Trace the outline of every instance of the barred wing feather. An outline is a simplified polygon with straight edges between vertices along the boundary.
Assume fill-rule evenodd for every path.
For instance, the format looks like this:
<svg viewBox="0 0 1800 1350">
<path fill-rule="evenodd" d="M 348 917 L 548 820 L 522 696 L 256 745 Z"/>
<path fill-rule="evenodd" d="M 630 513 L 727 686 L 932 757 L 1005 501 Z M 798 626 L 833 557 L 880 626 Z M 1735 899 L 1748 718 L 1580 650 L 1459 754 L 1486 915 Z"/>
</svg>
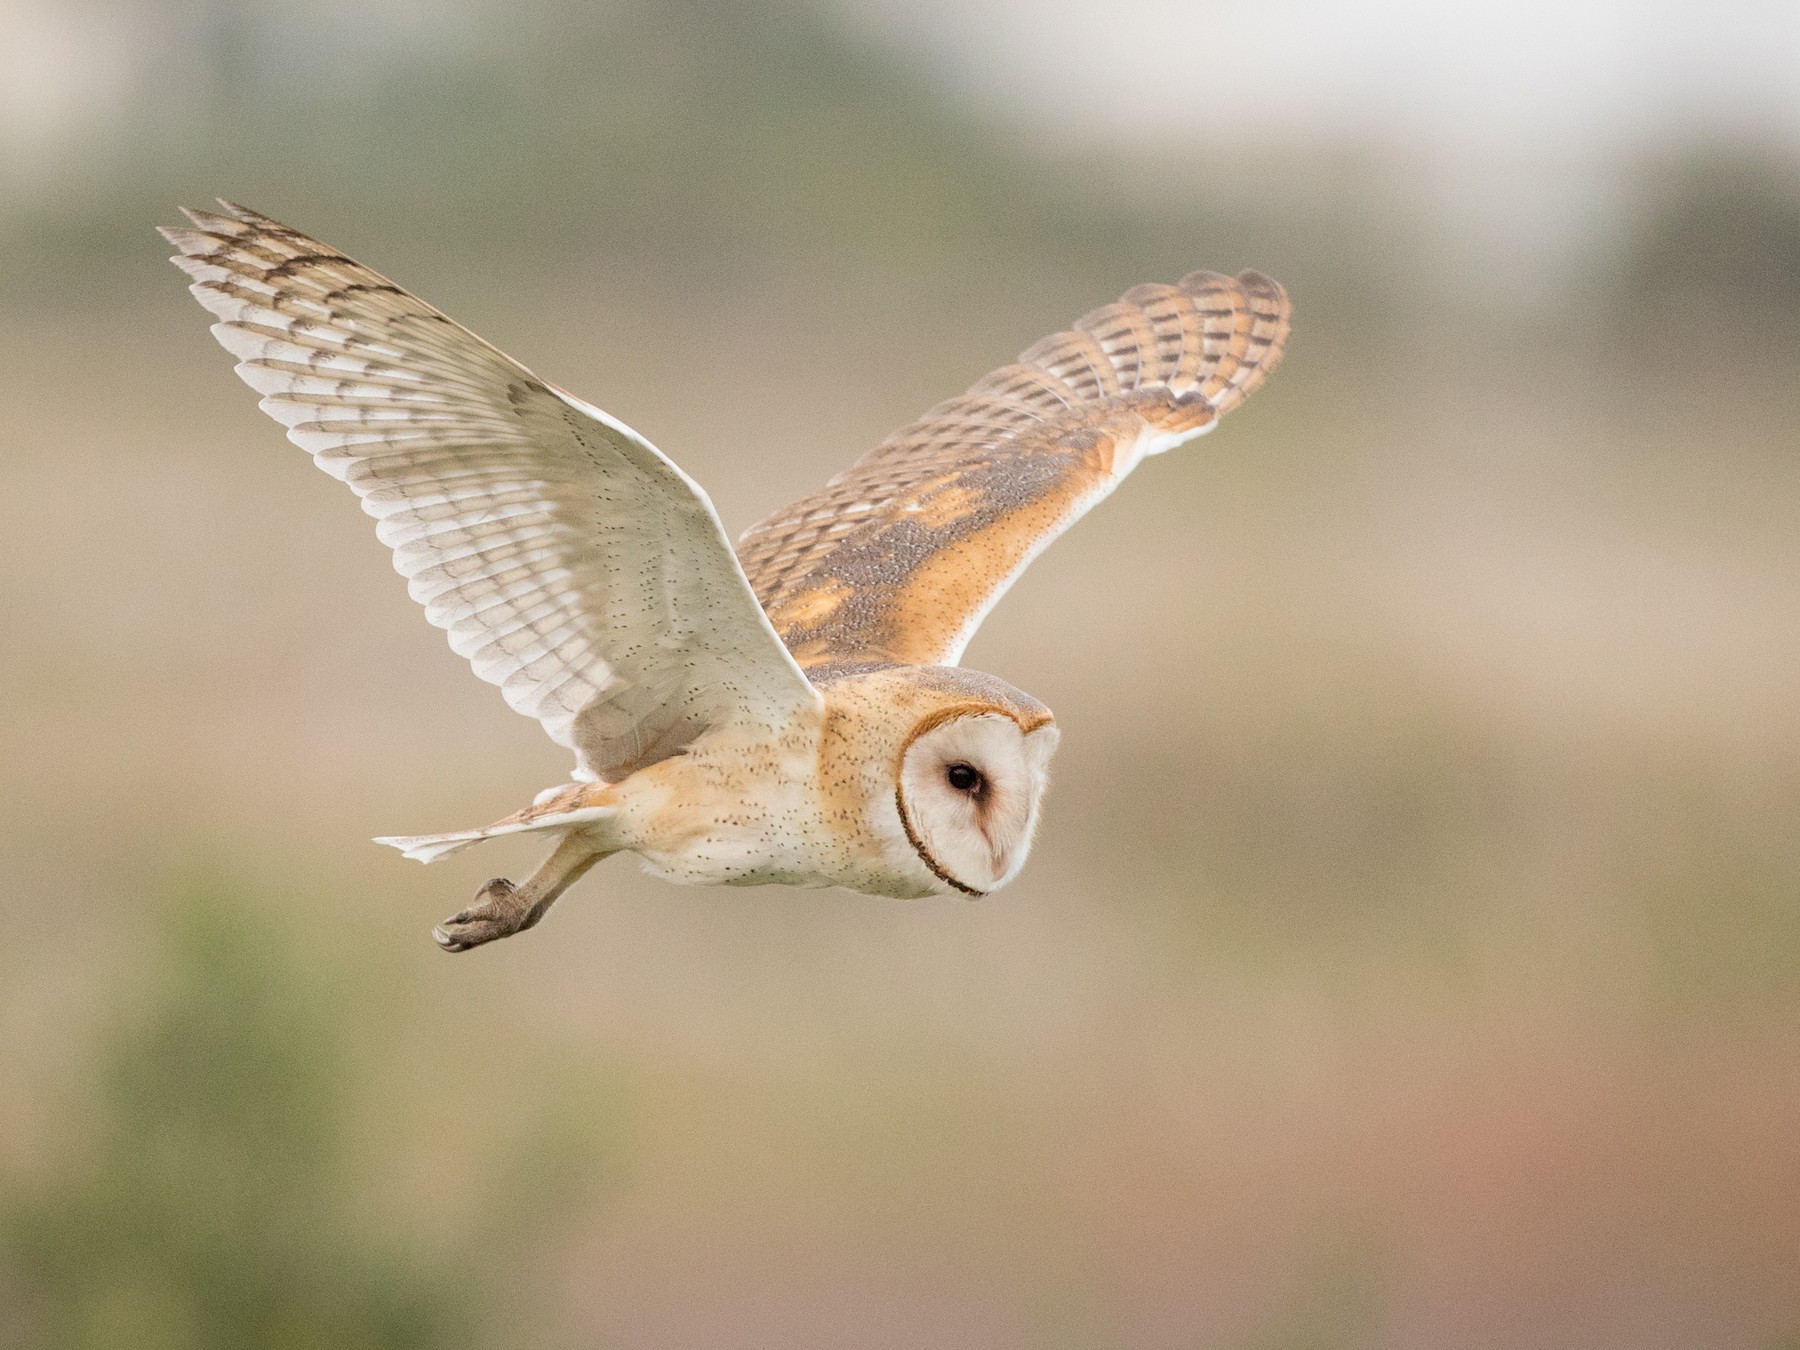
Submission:
<svg viewBox="0 0 1800 1350">
<path fill-rule="evenodd" d="M 1146 455 L 1161 453 L 1207 431 L 1254 390 L 1277 364 L 1290 330 L 1290 308 L 1283 288 L 1258 272 L 1227 276 L 1195 271 L 1175 285 L 1142 285 L 1048 338 L 889 438 L 826 487 L 751 528 L 738 543 L 746 571 L 773 623 L 803 668 L 814 670 L 870 663 L 955 664 L 987 611 L 1040 551 L 1119 484 Z"/>
<path fill-rule="evenodd" d="M 775 731 L 818 703 L 818 695 L 779 641 L 753 595 L 712 506 L 700 488 L 643 438 L 603 412 L 551 386 L 432 307 L 346 256 L 255 212 L 224 202 L 225 213 L 187 212 L 193 227 L 165 229 L 200 303 L 220 318 L 212 331 L 291 439 L 356 492 L 429 620 L 515 710 L 539 720 L 553 740 L 577 752 L 579 774 L 610 780 L 678 751 L 714 726 L 740 722 Z"/>
</svg>

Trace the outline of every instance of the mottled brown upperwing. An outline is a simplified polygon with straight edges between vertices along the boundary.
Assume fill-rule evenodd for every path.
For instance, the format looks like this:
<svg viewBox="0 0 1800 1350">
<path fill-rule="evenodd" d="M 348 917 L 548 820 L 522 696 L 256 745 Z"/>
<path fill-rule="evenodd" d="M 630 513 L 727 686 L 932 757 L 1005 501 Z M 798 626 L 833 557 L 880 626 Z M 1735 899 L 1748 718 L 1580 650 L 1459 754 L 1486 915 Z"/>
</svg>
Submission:
<svg viewBox="0 0 1800 1350">
<path fill-rule="evenodd" d="M 737 548 L 749 579 L 775 628 L 803 668 L 877 661 L 917 664 L 953 664 L 985 612 L 1039 551 L 1117 485 L 1146 449 L 1159 452 L 1205 430 L 1257 387 L 1280 358 L 1290 327 L 1290 305 L 1279 284 L 1249 270 L 1236 278 L 1195 271 L 1175 285 L 1143 284 L 1050 337 L 892 436 L 821 490 L 747 530 Z"/>
</svg>

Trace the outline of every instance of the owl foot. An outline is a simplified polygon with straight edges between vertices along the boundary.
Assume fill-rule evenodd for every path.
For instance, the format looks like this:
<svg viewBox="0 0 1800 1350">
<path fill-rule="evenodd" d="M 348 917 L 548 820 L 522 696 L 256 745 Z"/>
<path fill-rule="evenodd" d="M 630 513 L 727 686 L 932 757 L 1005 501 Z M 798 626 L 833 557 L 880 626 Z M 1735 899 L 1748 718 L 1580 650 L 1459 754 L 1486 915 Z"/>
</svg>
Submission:
<svg viewBox="0 0 1800 1350">
<path fill-rule="evenodd" d="M 504 878 L 494 878 L 485 884 L 477 894 L 475 903 L 447 919 L 433 930 L 433 939 L 447 952 L 460 952 L 511 935 L 533 925 L 548 906 L 533 906 L 515 884 Z"/>
</svg>

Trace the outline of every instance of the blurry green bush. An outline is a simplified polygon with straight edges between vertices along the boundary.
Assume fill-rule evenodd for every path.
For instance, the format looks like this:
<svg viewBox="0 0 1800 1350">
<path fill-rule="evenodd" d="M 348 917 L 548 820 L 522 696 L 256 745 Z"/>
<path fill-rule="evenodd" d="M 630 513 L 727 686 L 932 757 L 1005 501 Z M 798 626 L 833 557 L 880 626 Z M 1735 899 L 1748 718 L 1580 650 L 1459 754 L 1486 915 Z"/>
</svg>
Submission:
<svg viewBox="0 0 1800 1350">
<path fill-rule="evenodd" d="M 154 995 L 110 1038 L 91 1081 L 91 1116 L 76 1133 L 90 1144 L 78 1165 L 0 1204 L 0 1234 L 26 1324 L 23 1343 L 48 1347 L 191 1347 L 362 1350 L 466 1344 L 481 1308 L 478 1286 L 461 1280 L 451 1253 L 380 1241 L 352 1213 L 354 1170 L 346 1158 L 345 1127 L 354 1071 L 349 1042 L 355 1019 L 370 1010 L 338 989 L 312 958 L 303 961 L 267 910 L 219 887 L 193 888 L 166 910 L 167 959 Z"/>
</svg>

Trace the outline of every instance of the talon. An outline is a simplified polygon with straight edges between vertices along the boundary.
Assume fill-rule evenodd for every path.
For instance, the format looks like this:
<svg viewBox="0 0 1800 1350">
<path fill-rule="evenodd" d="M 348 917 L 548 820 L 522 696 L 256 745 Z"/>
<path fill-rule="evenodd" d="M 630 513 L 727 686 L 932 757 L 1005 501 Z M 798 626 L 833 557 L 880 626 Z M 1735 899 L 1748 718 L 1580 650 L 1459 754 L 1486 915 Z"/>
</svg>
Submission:
<svg viewBox="0 0 1800 1350">
<path fill-rule="evenodd" d="M 529 908 L 518 899 L 515 885 L 506 878 L 493 878 L 478 891 L 475 903 L 447 919 L 433 929 L 432 938 L 446 952 L 461 952 L 515 933 L 530 925 L 533 917 Z"/>
</svg>

